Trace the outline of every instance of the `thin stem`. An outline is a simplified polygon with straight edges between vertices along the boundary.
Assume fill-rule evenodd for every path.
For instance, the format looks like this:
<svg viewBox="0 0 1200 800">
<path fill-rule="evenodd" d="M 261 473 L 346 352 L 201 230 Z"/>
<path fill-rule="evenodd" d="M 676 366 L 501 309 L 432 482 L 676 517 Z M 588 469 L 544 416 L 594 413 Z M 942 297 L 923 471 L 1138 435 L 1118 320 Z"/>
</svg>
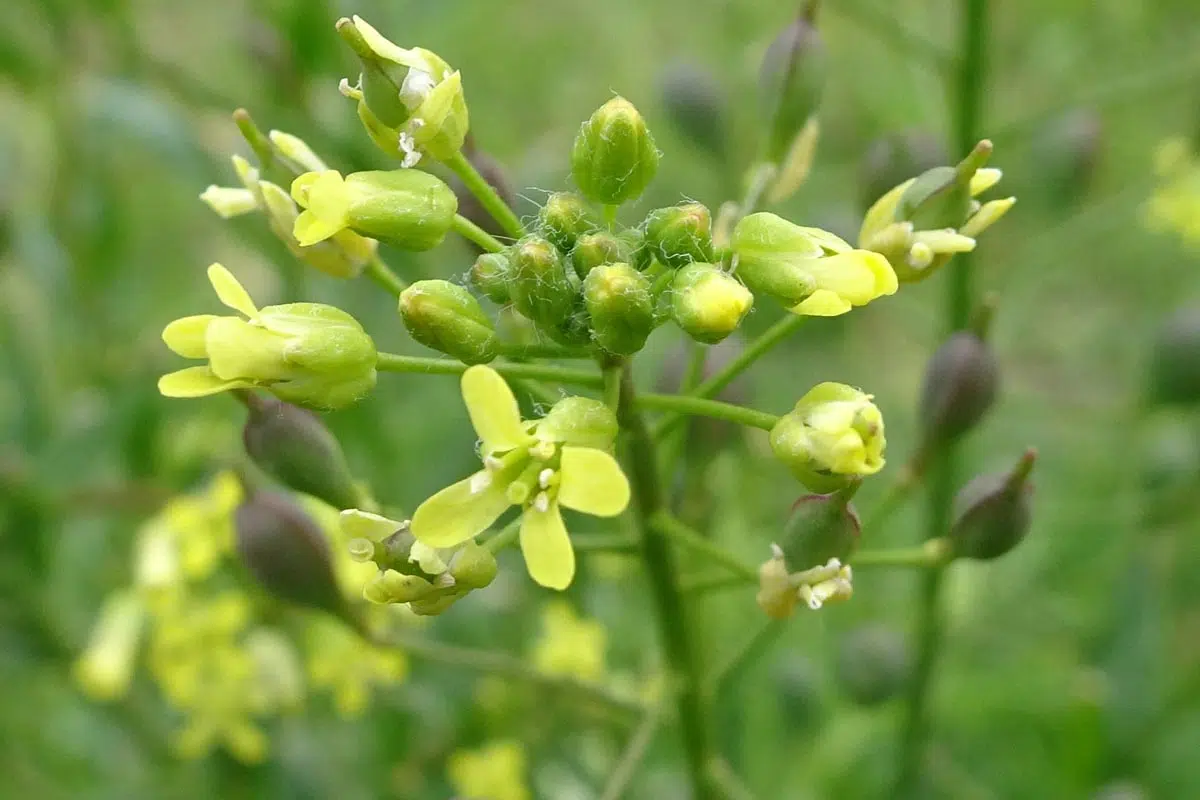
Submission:
<svg viewBox="0 0 1200 800">
<path fill-rule="evenodd" d="M 778 166 L 768 161 L 764 161 L 755 166 L 745 193 L 738 207 L 736 216 L 730 223 L 731 230 L 741 219 L 755 211 L 758 207 L 766 191 L 778 172 Z"/>
<path fill-rule="evenodd" d="M 722 574 L 713 574 L 686 576 L 681 582 L 681 590 L 688 594 L 704 594 L 725 589 L 742 588 L 755 584 L 747 581 L 743 575 Z"/>
<path fill-rule="evenodd" d="M 766 653 L 785 631 L 787 622 L 777 619 L 769 619 L 763 624 L 726 658 L 724 662 L 709 675 L 706 684 L 707 693 L 712 697 L 717 698 L 721 697 L 746 669 Z"/>
<path fill-rule="evenodd" d="M 648 711 L 642 721 L 634 732 L 604 788 L 599 800 L 619 800 L 627 789 L 658 729 L 661 719 L 660 708 L 655 707 Z"/>
<path fill-rule="evenodd" d="M 715 758 L 709 765 L 708 775 L 716 786 L 720 796 L 726 800 L 754 800 L 754 795 L 746 785 L 742 782 L 728 762 L 721 758 Z"/>
<path fill-rule="evenodd" d="M 882 567 L 936 568 L 946 565 L 949 554 L 945 539 L 939 538 L 927 540 L 925 545 L 907 548 L 862 551 L 852 556 L 849 560 L 855 569 Z"/>
<path fill-rule="evenodd" d="M 444 162 L 459 178 L 485 209 L 501 226 L 507 235 L 515 240 L 525 235 L 524 226 L 511 208 L 462 153 L 458 152 Z"/>
<path fill-rule="evenodd" d="M 572 545 L 576 552 L 602 552 L 625 553 L 636 551 L 640 545 L 636 539 L 622 533 L 593 533 L 572 535 Z"/>
<path fill-rule="evenodd" d="M 546 364 L 491 363 L 490 366 L 506 378 L 519 380 L 524 379 L 548 381 L 600 389 L 603 384 L 602 376 L 592 371 Z M 413 373 L 447 375 L 457 375 L 462 373 L 470 366 L 452 359 L 409 356 L 383 352 L 378 354 L 376 368 L 382 371 L 401 373 Z"/>
<path fill-rule="evenodd" d="M 504 249 L 504 245 L 497 240 L 490 234 L 465 217 L 456 213 L 452 226 L 455 231 L 487 252 L 494 253 Z"/>
<path fill-rule="evenodd" d="M 711 728 L 701 691 L 701 669 L 684 602 L 679 589 L 675 560 L 666 536 L 653 527 L 652 521 L 663 508 L 663 497 L 659 479 L 654 443 L 643 419 L 636 409 L 636 396 L 628 363 L 622 373 L 619 412 L 619 420 L 628 437 L 628 462 L 634 498 L 634 513 L 640 532 L 643 560 L 651 590 L 668 677 L 668 686 L 672 686 L 694 800 L 715 800 L 717 795 L 708 771 L 713 758 L 713 741 Z"/>
<path fill-rule="evenodd" d="M 918 485 L 918 475 L 909 464 L 902 471 L 899 478 L 893 483 L 884 496 L 866 517 L 862 524 L 862 530 L 875 531 L 889 519 L 893 513 L 903 506 Z"/>
<path fill-rule="evenodd" d="M 646 394 L 638 397 L 638 408 L 657 411 L 669 411 L 685 415 L 693 415 L 709 417 L 769 431 L 778 423 L 780 417 L 776 415 L 724 402 L 683 395 L 668 395 Z"/>
<path fill-rule="evenodd" d="M 690 353 L 688 363 L 680 384 L 679 391 L 683 396 L 688 394 L 702 381 L 709 348 L 705 344 L 692 340 L 687 340 Z M 685 433 L 681 432 L 660 442 L 660 470 L 665 484 L 671 484 L 685 448 Z"/>
<path fill-rule="evenodd" d="M 523 360 L 544 359 L 591 359 L 594 354 L 585 348 L 570 348 L 552 344 L 530 343 L 500 342 L 497 348 L 498 353 L 506 358 Z"/>
<path fill-rule="evenodd" d="M 509 523 L 497 533 L 483 543 L 482 547 L 494 555 L 504 549 L 516 543 L 519 535 L 521 520 L 519 516 Z"/>
<path fill-rule="evenodd" d="M 364 269 L 364 274 L 377 284 L 397 297 L 407 288 L 407 283 L 402 279 L 375 253 Z"/>
<path fill-rule="evenodd" d="M 886 12 L 879 10 L 878 6 L 853 0 L 841 0 L 841 2 L 828 4 L 838 13 L 872 33 L 879 39 L 902 55 L 926 64 L 938 71 L 945 71 L 954 65 L 955 58 L 938 44 L 929 40 Z"/>
<path fill-rule="evenodd" d="M 757 570 L 666 512 L 661 510 L 650 521 L 651 526 L 660 533 L 692 551 L 699 554 L 720 565 L 749 582 L 758 582 Z"/>
<path fill-rule="evenodd" d="M 603 367 L 604 389 L 603 395 L 605 404 L 615 412 L 619 409 L 621 390 L 621 378 L 623 370 L 623 362 L 619 360 Z"/>
<path fill-rule="evenodd" d="M 778 322 L 750 343 L 732 360 L 721 370 L 700 384 L 690 395 L 694 397 L 703 398 L 711 397 L 727 386 L 765 354 L 793 333 L 803 322 L 806 318 L 798 315 L 788 314 Z M 677 414 L 662 419 L 654 429 L 655 438 L 659 439 L 673 429 L 682 421 L 682 417 Z"/>
</svg>

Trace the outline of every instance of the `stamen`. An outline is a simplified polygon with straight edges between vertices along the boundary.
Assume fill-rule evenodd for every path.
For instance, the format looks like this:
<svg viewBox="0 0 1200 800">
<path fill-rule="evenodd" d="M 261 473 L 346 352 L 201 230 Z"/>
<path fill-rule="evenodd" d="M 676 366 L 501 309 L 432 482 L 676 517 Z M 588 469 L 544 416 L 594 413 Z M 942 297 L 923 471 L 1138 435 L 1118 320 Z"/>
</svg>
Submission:
<svg viewBox="0 0 1200 800">
<path fill-rule="evenodd" d="M 404 154 L 401 164 L 401 168 L 409 168 L 414 167 L 421 161 L 421 153 L 417 150 L 413 136 L 407 132 L 400 132 L 398 138 L 398 144 L 399 148 Z"/>
<path fill-rule="evenodd" d="M 530 448 L 530 454 L 535 458 L 542 461 L 549 461 L 555 454 L 556 450 L 555 443 L 548 441 L 540 441 Z"/>
<path fill-rule="evenodd" d="M 540 492 L 535 499 L 533 505 L 536 510 L 543 513 L 548 511 L 550 503 L 549 497 L 546 492 Z"/>
<path fill-rule="evenodd" d="M 547 468 L 541 471 L 538 475 L 538 483 L 540 488 L 544 489 L 548 488 L 555 472 L 551 469 Z"/>
<path fill-rule="evenodd" d="M 923 269 L 929 266 L 933 259 L 934 253 L 930 246 L 922 242 L 917 242 L 912 245 L 907 257 L 908 264 L 915 269 Z"/>
</svg>

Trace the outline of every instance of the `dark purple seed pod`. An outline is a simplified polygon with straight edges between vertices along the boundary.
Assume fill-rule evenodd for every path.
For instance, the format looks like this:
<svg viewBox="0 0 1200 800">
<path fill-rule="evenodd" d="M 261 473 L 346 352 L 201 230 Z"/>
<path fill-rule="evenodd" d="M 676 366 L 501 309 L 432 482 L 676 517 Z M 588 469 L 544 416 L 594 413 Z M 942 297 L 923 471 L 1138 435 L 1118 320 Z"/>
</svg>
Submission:
<svg viewBox="0 0 1200 800">
<path fill-rule="evenodd" d="M 1032 501 L 1033 487 L 1030 478 L 1037 452 L 1031 448 L 1022 457 L 1012 470 L 977 476 L 961 489 L 955 498 L 953 520 L 948 536 L 952 557 L 980 560 L 993 560 L 1011 551 L 1027 534 L 1032 522 Z"/>
<path fill-rule="evenodd" d="M 928 452 L 961 436 L 979 424 L 995 403 L 999 386 L 999 372 L 997 360 L 987 342 L 973 331 L 960 331 L 951 335 L 933 355 L 927 366 L 919 406 L 919 418 L 924 452 Z"/>
</svg>

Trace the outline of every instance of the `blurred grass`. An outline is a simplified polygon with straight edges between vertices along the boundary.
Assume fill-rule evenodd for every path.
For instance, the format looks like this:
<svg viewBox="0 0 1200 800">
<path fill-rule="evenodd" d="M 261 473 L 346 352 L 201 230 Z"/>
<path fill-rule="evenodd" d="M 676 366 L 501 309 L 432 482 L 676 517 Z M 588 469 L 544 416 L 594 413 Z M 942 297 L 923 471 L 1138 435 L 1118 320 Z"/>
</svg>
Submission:
<svg viewBox="0 0 1200 800">
<path fill-rule="evenodd" d="M 334 86 L 352 67 L 329 29 L 338 13 L 360 12 L 397 41 L 435 49 L 464 73 L 476 139 L 526 188 L 522 213 L 568 177 L 567 149 L 580 119 L 616 91 L 644 110 L 665 156 L 656 182 L 626 220 L 687 195 L 714 206 L 731 194 L 756 140 L 755 72 L 762 49 L 792 12 L 791 4 L 669 0 L 333 3 L 320 0 L 169 2 L 10 0 L 0 12 L 0 334 L 0 467 L 5 480 L 0 615 L 0 795 L 54 797 L 341 796 L 443 797 L 439 752 L 486 729 L 471 709 L 472 682 L 427 671 L 354 728 L 319 708 L 277 724 L 276 757 L 262 769 L 174 762 L 160 745 L 169 722 L 146 685 L 122 708 L 88 705 L 64 682 L 68 655 L 80 647 L 99 597 L 126 578 L 133 530 L 165 492 L 183 487 L 237 450 L 240 413 L 233 402 L 163 401 L 152 386 L 172 361 L 157 339 L 163 323 L 210 302 L 202 268 L 215 259 L 230 265 L 265 302 L 297 293 L 345 305 L 391 350 L 411 351 L 389 301 L 365 286 L 297 272 L 252 220 L 223 223 L 195 200 L 207 183 L 232 183 L 227 154 L 244 151 L 227 113 L 244 104 L 262 124 L 305 136 L 340 169 L 382 165 Z M 1004 399 L 968 448 L 973 468 L 998 467 L 1032 443 L 1040 449 L 1036 531 L 1012 557 L 986 567 L 953 570 L 951 638 L 937 687 L 931 797 L 1086 797 L 1117 778 L 1138 782 L 1150 797 L 1200 797 L 1200 656 L 1195 513 L 1146 531 L 1138 499 L 1136 410 L 1147 342 L 1165 312 L 1198 294 L 1197 255 L 1142 229 L 1138 210 L 1152 185 L 1151 151 L 1164 136 L 1196 130 L 1200 10 L 1191 1 L 1010 0 L 992 5 L 993 76 L 984 121 L 1019 206 L 980 250 L 980 285 L 1002 292 L 994 340 L 1004 366 Z M 860 711 L 837 696 L 831 658 L 846 630 L 872 619 L 908 630 L 912 575 L 864 572 L 853 603 L 793 621 L 782 644 L 740 681 L 731 735 L 739 766 L 762 798 L 881 797 L 890 771 L 895 708 Z M 833 59 L 817 173 L 782 213 L 852 235 L 856 224 L 859 161 L 872 138 L 906 128 L 945 133 L 948 110 L 933 60 L 913 57 L 894 25 L 947 51 L 953 26 L 953 2 L 829 1 L 821 23 Z M 843 380 L 874 392 L 887 420 L 893 468 L 863 489 L 859 508 L 869 509 L 914 443 L 912 408 L 925 356 L 938 344 L 937 279 L 840 320 L 816 320 L 752 373 L 755 405 L 779 412 L 817 380 Z M 408 508 L 469 468 L 472 443 L 454 381 L 385 376 L 373 398 L 330 419 L 356 466 L 388 501 Z M 749 558 L 762 557 L 798 489 L 754 438 L 710 463 L 714 532 Z M 715 164 L 671 130 L 658 95 L 658 76 L 681 60 L 711 70 L 725 88 L 738 164 Z M 501 590 L 438 622 L 437 634 L 516 650 L 529 638 L 536 597 L 514 568 Z M 1102 154 L 1085 194 L 1066 203 L 1036 147 L 1048 123 L 1077 107 L 1099 114 Z M 626 593 L 598 581 L 579 600 L 611 627 L 611 662 L 628 671 L 648 667 L 652 633 Z M 545 788 L 593 734 L 572 729 L 567 711 L 545 710 L 526 727 Z M 783 655 L 811 659 L 822 727 L 782 719 L 774 676 Z M 703 600 L 700 610 L 712 648 L 733 646 L 758 616 L 747 590 Z M 470 257 L 454 242 L 423 258 L 388 254 L 403 275 L 461 275 Z M 911 508 L 871 538 L 880 546 L 914 541 L 917 513 Z M 677 772 L 660 740 L 639 798 Z M 651 380 L 678 336 L 662 330 L 639 366 Z M 746 324 L 750 336 L 776 319 L 765 303 Z M 415 768 L 400 766 L 427 749 L 430 761 Z"/>
</svg>

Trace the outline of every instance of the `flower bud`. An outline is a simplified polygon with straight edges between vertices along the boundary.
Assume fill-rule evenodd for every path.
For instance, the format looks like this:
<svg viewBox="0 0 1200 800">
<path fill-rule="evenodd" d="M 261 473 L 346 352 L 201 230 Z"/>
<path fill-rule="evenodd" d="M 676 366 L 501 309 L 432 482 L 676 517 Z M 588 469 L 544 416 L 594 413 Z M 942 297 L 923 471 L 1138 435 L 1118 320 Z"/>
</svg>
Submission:
<svg viewBox="0 0 1200 800">
<path fill-rule="evenodd" d="M 814 0 L 808 0 L 798 17 L 775 38 L 767 49 L 760 71 L 760 84 L 765 116 L 768 121 L 766 150 L 769 160 L 775 163 L 781 162 L 807 121 L 816 113 L 826 81 L 826 55 L 824 43 L 815 25 L 815 16 L 818 3 Z"/>
<path fill-rule="evenodd" d="M 1164 404 L 1191 405 L 1200 404 L 1200 307 L 1184 307 L 1172 313 L 1163 324 L 1157 336 L 1150 354 L 1149 381 L 1149 395 L 1152 402 Z"/>
<path fill-rule="evenodd" d="M 313 496 L 338 509 L 352 508 L 356 505 L 358 493 L 348 465 L 338 441 L 314 413 L 271 397 L 248 392 L 241 394 L 249 412 L 243 431 L 243 440 L 246 452 L 259 468 L 292 490 Z"/>
<path fill-rule="evenodd" d="M 508 284 L 510 273 L 510 267 L 509 258 L 505 251 L 498 253 L 483 253 L 477 257 L 469 273 L 469 279 L 472 285 L 494 302 L 502 305 L 511 302 L 511 298 Z"/>
<path fill-rule="evenodd" d="M 708 344 L 718 343 L 734 332 L 753 305 L 754 298 L 751 292 L 737 280 L 714 265 L 703 263 L 692 263 L 676 272 L 671 291 L 671 315 L 680 328 L 695 340 Z"/>
<path fill-rule="evenodd" d="M 613 447 L 618 431 L 618 421 L 613 411 L 603 402 L 590 398 L 571 396 L 558 401 L 537 424 L 536 435 L 540 440 L 556 442 L 577 447 L 585 447 L 607 451 Z"/>
<path fill-rule="evenodd" d="M 860 168 L 861 200 L 864 211 L 891 189 L 909 180 L 911 176 L 921 174 L 948 161 L 949 157 L 938 137 L 926 131 L 914 130 L 884 136 L 874 141 L 868 148 Z"/>
<path fill-rule="evenodd" d="M 457 210 L 457 199 L 449 187 L 434 176 L 417 169 L 352 173 L 344 178 L 337 171 L 311 172 L 300 176 L 292 183 L 291 194 L 298 204 L 306 209 L 295 221 L 294 234 L 301 247 L 308 247 L 347 229 L 368 237 L 384 241 L 406 250 L 421 251 L 430 249 L 440 244 L 452 226 Z"/>
<path fill-rule="evenodd" d="M 248 570 L 267 592 L 287 602 L 336 614 L 343 613 L 344 606 L 333 569 L 329 546 L 319 526 L 286 495 L 278 492 L 256 490 L 250 492 L 235 511 L 235 523 L 237 551 Z"/>
<path fill-rule="evenodd" d="M 668 68 L 661 81 L 661 93 L 664 110 L 667 117 L 682 137 L 706 152 L 715 159 L 724 159 L 727 145 L 725 100 L 722 89 L 712 74 L 699 65 L 687 63 L 677 63 Z"/>
<path fill-rule="evenodd" d="M 882 416 L 869 395 L 843 384 L 826 382 L 815 387 L 798 401 L 793 411 L 783 416 L 770 433 L 770 443 L 774 453 L 804 485 L 814 492 L 826 493 L 845 488 L 858 479 L 878 472 L 884 465 L 883 455 L 886 443 Z"/>
<path fill-rule="evenodd" d="M 615 205 L 638 198 L 653 178 L 658 166 L 659 155 L 653 139 L 641 115 L 629 101 L 618 95 L 600 107 L 582 126 L 575 140 L 572 155 L 572 175 L 581 192 L 592 201 L 606 205 Z"/>
<path fill-rule="evenodd" d="M 444 280 L 416 281 L 402 292 L 399 299 L 399 310 L 406 328 L 416 341 L 428 347 L 451 356 L 467 364 L 487 363 L 495 358 L 497 341 L 493 325 L 475 297 L 465 288 Z"/>
<path fill-rule="evenodd" d="M 592 328 L 596 342 L 607 351 L 619 355 L 631 355 L 641 350 L 654 327 L 655 320 L 650 281 L 646 276 L 624 263 L 600 265 L 589 272 L 583 286 L 583 297 L 592 322 Z"/>
<path fill-rule="evenodd" d="M 538 234 L 552 243 L 564 256 L 570 254 L 580 236 L 598 229 L 599 225 L 586 201 L 577 194 L 569 192 L 557 192 L 550 195 L 540 210 L 538 216 Z"/>
<path fill-rule="evenodd" d="M 469 539 L 452 557 L 449 564 L 449 573 L 454 579 L 456 584 L 471 589 L 481 589 L 491 584 L 497 574 L 498 568 L 494 555 L 487 549 Z"/>
<path fill-rule="evenodd" d="M 311 171 L 324 171 L 328 169 L 324 161 L 310 148 L 308 144 L 298 137 L 280 130 L 270 130 L 268 137 L 278 156 L 283 160 L 290 171 L 296 175 Z"/>
<path fill-rule="evenodd" d="M 390 569 L 381 572 L 369 581 L 363 588 L 363 596 L 368 602 L 380 605 L 408 603 L 421 600 L 436 589 L 427 579 L 416 575 L 404 574 Z"/>
<path fill-rule="evenodd" d="M 511 281 L 509 288 L 513 303 L 520 312 L 542 326 L 553 327 L 565 321 L 574 309 L 577 293 L 576 287 L 569 278 L 561 256 L 551 242 L 538 236 L 528 236 L 516 243 L 510 254 Z"/>
<path fill-rule="evenodd" d="M 503 167 L 494 159 L 474 146 L 469 136 L 462 151 L 469 162 L 507 205 L 512 208 L 516 198 L 512 185 Z M 484 207 L 456 174 L 448 178 L 448 183 L 457 198 L 458 206 L 458 213 L 494 237 L 507 237 L 507 231 Z M 476 252 L 481 252 L 480 248 L 473 242 L 467 242 Z"/>
<path fill-rule="evenodd" d="M 836 659 L 836 678 L 841 689 L 853 702 L 866 707 L 879 705 L 898 695 L 909 681 L 912 669 L 911 658 L 906 641 L 899 632 L 881 624 L 868 624 L 851 631 L 842 637 Z"/>
<path fill-rule="evenodd" d="M 849 496 L 843 493 L 810 495 L 802 497 L 793 505 L 792 512 L 781 536 L 780 547 L 789 566 L 801 570 L 824 564 L 833 559 L 846 562 L 858 546 L 861 524 L 857 512 L 849 502 Z"/>
<path fill-rule="evenodd" d="M 954 500 L 954 517 L 948 537 L 951 544 L 953 557 L 986 560 L 994 559 L 1012 550 L 1026 535 L 1032 520 L 1032 486 L 1029 477 L 1034 465 L 1036 452 L 1030 448 L 1011 471 L 977 476 L 959 491 Z"/>
<path fill-rule="evenodd" d="M 926 369 L 919 407 L 919 419 L 922 431 L 922 450 L 927 451 L 959 437 L 975 427 L 993 406 L 997 395 L 999 378 L 997 361 L 989 345 L 975 331 L 960 331 L 951 335 L 932 356 Z"/>
<path fill-rule="evenodd" d="M 645 220 L 645 241 L 656 258 L 663 264 L 674 270 L 693 262 L 711 263 L 714 259 L 712 237 L 711 216 L 707 207 L 699 203 L 688 203 L 681 205 L 652 211 Z"/>
<path fill-rule="evenodd" d="M 577 275 L 582 281 L 592 269 L 601 265 L 623 262 L 627 263 L 632 255 L 634 247 L 630 241 L 607 232 L 583 233 L 577 240 L 571 255 L 571 263 Z"/>
</svg>

